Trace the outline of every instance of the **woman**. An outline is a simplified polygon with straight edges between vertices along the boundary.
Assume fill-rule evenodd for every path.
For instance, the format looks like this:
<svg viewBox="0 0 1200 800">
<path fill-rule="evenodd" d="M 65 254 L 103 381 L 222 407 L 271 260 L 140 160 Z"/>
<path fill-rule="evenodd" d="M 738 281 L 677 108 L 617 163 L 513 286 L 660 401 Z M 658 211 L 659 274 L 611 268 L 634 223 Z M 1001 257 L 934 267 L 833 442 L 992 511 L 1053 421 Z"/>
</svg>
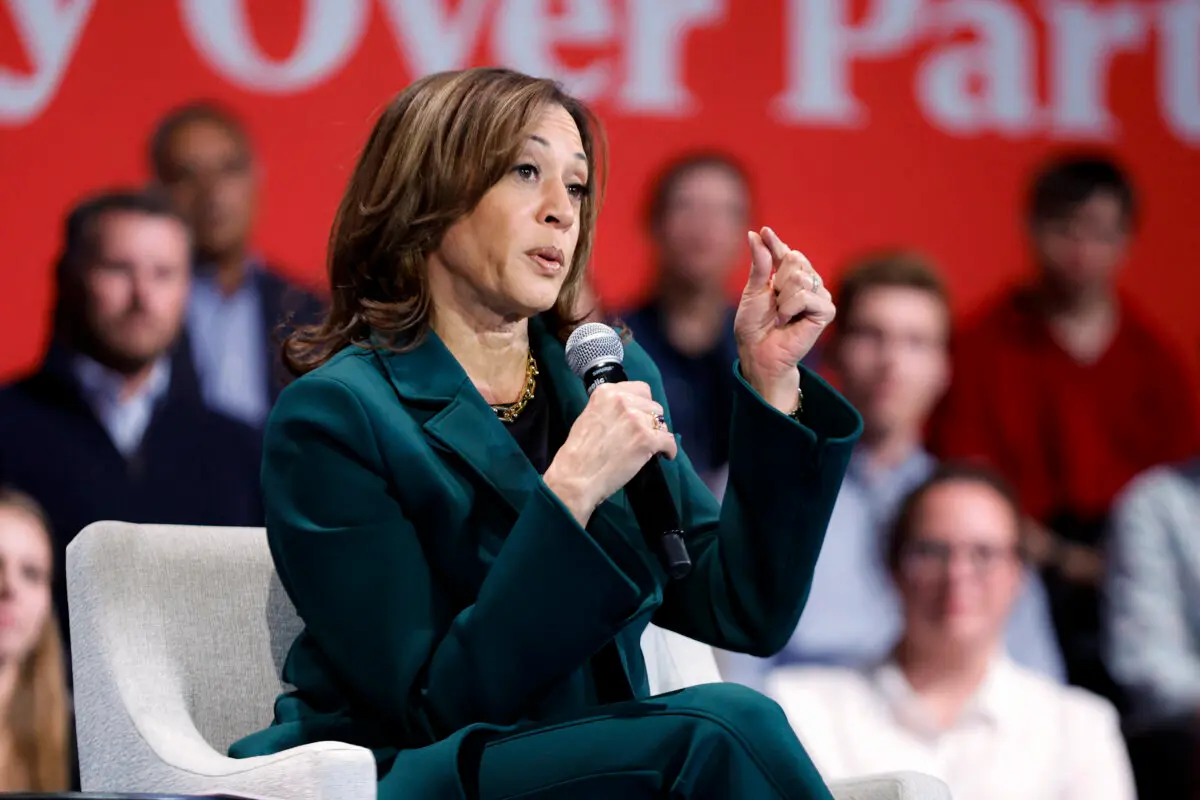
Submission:
<svg viewBox="0 0 1200 800">
<path fill-rule="evenodd" d="M 283 676 L 297 688 L 277 701 L 275 725 L 232 746 L 234 756 L 263 754 L 318 740 L 339 740 L 371 747 L 380 763 L 380 798 L 451 797 L 721 796 L 830 797 L 775 704 L 736 686 L 709 686 L 649 699 L 638 637 L 650 621 L 715 645 L 764 654 L 782 647 L 795 624 L 847 459 L 860 427 L 858 414 L 818 379 L 795 367 L 835 311 L 809 263 L 771 233 L 752 234 L 753 265 L 737 323 L 740 348 L 729 500 L 721 510 L 676 446 L 656 370 L 636 344 L 626 346 L 627 383 L 603 385 L 590 396 L 566 367 L 563 343 L 591 247 L 597 212 L 598 133 L 586 109 L 551 83 L 504 70 L 482 69 L 428 76 L 401 92 L 374 127 L 339 210 L 330 246 L 331 310 L 325 324 L 292 337 L 285 354 L 300 378 L 283 393 L 268 423 L 263 478 L 270 544 L 282 581 L 306 626 L 290 652 Z M 661 453 L 695 565 L 689 578 L 667 584 L 620 490 L 655 453 Z"/>
<path fill-rule="evenodd" d="M 69 715 L 62 649 L 51 603 L 52 553 L 47 520 L 36 502 L 21 493 L 0 489 L 0 720 L 0 792 L 51 792 L 69 789 L 68 743 Z"/>
</svg>

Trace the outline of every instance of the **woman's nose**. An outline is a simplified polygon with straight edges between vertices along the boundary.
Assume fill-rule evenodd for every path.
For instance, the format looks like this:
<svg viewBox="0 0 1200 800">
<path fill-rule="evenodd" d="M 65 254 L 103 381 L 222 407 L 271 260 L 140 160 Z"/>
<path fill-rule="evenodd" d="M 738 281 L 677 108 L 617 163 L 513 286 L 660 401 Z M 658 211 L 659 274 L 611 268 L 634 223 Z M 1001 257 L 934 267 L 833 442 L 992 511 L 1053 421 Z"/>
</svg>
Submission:
<svg viewBox="0 0 1200 800">
<path fill-rule="evenodd" d="M 566 187 L 557 182 L 550 181 L 546 183 L 547 187 L 543 210 L 543 222 L 558 227 L 565 229 L 572 227 L 575 221 L 575 208 L 568 190 Z"/>
</svg>

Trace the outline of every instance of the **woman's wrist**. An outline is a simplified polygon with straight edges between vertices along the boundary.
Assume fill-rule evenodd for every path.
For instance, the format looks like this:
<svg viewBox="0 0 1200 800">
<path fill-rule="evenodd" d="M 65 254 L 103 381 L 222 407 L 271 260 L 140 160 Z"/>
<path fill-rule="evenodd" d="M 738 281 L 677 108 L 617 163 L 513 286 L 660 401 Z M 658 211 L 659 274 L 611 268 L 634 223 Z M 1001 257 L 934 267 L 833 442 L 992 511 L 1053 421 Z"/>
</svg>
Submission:
<svg viewBox="0 0 1200 800">
<path fill-rule="evenodd" d="M 798 410 L 801 400 L 799 367 L 795 367 L 783 374 L 766 377 L 759 375 L 753 368 L 743 365 L 743 375 L 750 386 L 767 404 L 786 415 L 791 415 Z"/>
<path fill-rule="evenodd" d="M 585 528 L 597 504 L 590 499 L 585 482 L 575 480 L 555 468 L 556 464 L 552 462 L 543 477 L 543 481 L 547 487 L 581 525 Z"/>
</svg>

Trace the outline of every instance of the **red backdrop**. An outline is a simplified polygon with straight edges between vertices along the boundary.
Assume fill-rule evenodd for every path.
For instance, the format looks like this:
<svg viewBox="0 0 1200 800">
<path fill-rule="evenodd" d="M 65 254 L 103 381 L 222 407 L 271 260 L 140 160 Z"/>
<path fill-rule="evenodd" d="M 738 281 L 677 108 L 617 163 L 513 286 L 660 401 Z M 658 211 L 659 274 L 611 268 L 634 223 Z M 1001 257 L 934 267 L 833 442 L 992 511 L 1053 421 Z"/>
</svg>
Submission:
<svg viewBox="0 0 1200 800">
<path fill-rule="evenodd" d="M 282 0 L 3 0 L 0 4 L 0 377 L 33 365 L 42 350 L 51 295 L 48 281 L 63 212 L 76 197 L 96 187 L 145 180 L 144 141 L 159 114 L 188 98 L 213 97 L 229 104 L 247 120 L 265 165 L 264 205 L 257 236 L 260 249 L 304 280 L 319 282 L 329 221 L 348 170 L 378 108 L 416 74 L 468 64 L 503 63 L 564 78 L 594 101 L 609 130 L 612 160 L 610 189 L 593 266 L 601 297 L 620 307 L 648 288 L 648 253 L 639 223 L 645 181 L 664 160 L 689 147 L 720 147 L 745 160 L 756 178 L 757 224 L 770 224 L 832 278 L 840 261 L 868 247 L 899 244 L 923 249 L 945 268 L 960 308 L 967 309 L 1026 268 L 1020 212 L 1027 172 L 1056 145 L 1087 143 L 1112 147 L 1128 165 L 1143 195 L 1145 215 L 1125 281 L 1193 354 L 1200 339 L 1194 264 L 1200 243 L 1200 0 L 1122 2 L 980 0 Z"/>
</svg>

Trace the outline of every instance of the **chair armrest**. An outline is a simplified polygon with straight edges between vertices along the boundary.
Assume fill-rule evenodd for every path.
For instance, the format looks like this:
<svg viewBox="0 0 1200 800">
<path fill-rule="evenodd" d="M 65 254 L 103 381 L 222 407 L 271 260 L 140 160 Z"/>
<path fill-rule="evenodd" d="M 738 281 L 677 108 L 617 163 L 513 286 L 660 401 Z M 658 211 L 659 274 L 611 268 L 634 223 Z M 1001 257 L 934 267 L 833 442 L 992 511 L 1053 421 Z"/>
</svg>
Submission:
<svg viewBox="0 0 1200 800">
<path fill-rule="evenodd" d="M 122 763 L 104 770 L 101 779 L 86 787 L 89 791 L 134 791 L 146 793 L 218 794 L 223 793 L 260 800 L 376 800 L 377 766 L 372 753 L 367 748 L 336 742 L 317 742 L 269 755 L 235 759 L 218 752 L 207 743 L 187 718 L 171 718 L 143 719 L 139 730 L 141 742 L 123 753 Z M 138 786 L 121 786 L 122 775 L 137 775 Z"/>
<path fill-rule="evenodd" d="M 924 774 L 912 772 L 895 772 L 831 782 L 830 788 L 835 800 L 952 800 L 949 788 L 941 780 Z"/>
<path fill-rule="evenodd" d="M 173 765 L 180 778 L 200 790 L 273 800 L 375 800 L 377 788 L 377 766 L 373 755 L 367 748 L 336 742 L 317 742 L 270 755 L 236 759 L 225 756 L 209 748 L 206 753 L 195 752 L 186 765 Z"/>
</svg>

